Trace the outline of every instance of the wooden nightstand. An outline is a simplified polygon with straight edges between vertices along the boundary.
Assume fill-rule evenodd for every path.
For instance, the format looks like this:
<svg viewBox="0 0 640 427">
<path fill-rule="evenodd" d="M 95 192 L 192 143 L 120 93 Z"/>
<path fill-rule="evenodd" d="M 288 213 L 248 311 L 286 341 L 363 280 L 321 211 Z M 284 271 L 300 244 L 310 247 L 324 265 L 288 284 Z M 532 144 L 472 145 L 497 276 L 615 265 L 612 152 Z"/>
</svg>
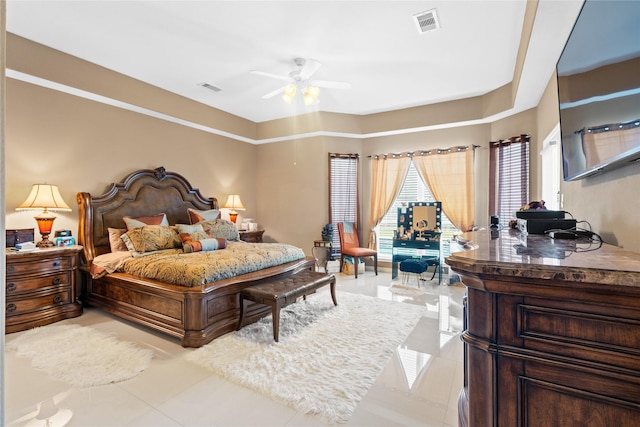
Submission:
<svg viewBox="0 0 640 427">
<path fill-rule="evenodd" d="M 253 231 L 241 230 L 239 232 L 239 236 L 240 240 L 242 240 L 246 242 L 255 243 L 262 243 L 262 237 L 265 230 L 257 230 Z"/>
<path fill-rule="evenodd" d="M 56 322 L 68 318 L 76 317 L 82 314 L 82 306 L 76 296 L 76 285 L 78 277 L 78 268 L 80 261 L 81 246 L 40 249 L 30 252 L 17 252 L 6 249 L 6 333 L 16 332 Z"/>
</svg>

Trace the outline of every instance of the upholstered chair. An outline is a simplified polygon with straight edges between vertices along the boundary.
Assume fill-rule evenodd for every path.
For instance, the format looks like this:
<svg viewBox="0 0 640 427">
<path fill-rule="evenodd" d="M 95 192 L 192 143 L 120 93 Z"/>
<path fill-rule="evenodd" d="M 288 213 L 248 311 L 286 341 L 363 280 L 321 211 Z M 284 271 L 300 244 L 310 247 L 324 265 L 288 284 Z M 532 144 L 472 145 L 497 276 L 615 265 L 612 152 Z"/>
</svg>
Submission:
<svg viewBox="0 0 640 427">
<path fill-rule="evenodd" d="M 358 278 L 358 269 L 359 259 L 363 257 L 373 257 L 375 274 L 378 275 L 377 266 L 377 251 L 364 247 L 360 247 L 357 229 L 355 223 L 349 222 L 338 222 L 338 228 L 340 243 L 341 258 L 340 259 L 340 271 L 343 272 L 344 261 L 345 257 L 353 257 L 355 278 Z"/>
</svg>

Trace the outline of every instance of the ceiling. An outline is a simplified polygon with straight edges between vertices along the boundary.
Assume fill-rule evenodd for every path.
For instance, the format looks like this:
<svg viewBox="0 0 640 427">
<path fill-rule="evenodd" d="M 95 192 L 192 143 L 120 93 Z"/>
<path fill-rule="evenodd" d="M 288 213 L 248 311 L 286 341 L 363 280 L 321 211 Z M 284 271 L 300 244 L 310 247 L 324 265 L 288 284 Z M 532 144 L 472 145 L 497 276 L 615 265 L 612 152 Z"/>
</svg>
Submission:
<svg viewBox="0 0 640 427">
<path fill-rule="evenodd" d="M 514 78 L 527 1 L 212 1 L 37 1 L 7 0 L 7 31 L 257 123 L 316 110 L 362 115 L 465 98 L 484 94 L 511 82 Z M 555 68 L 556 63 L 582 4 L 581 0 L 558 1 L 542 0 L 538 4 L 532 36 L 529 43 L 514 107 L 506 115 L 536 106 Z M 297 102 L 287 106 L 279 96 L 262 100 L 263 95 L 280 87 L 287 82 L 250 73 L 253 69 L 284 76 L 295 69 L 295 57 L 311 58 L 323 63 L 313 78 L 351 83 L 351 90 L 321 89 L 319 105 L 306 107 Z M 412 16 L 432 9 L 436 10 L 440 28 L 421 34 Z M 222 90 L 215 92 L 200 86 L 204 81 Z"/>
</svg>

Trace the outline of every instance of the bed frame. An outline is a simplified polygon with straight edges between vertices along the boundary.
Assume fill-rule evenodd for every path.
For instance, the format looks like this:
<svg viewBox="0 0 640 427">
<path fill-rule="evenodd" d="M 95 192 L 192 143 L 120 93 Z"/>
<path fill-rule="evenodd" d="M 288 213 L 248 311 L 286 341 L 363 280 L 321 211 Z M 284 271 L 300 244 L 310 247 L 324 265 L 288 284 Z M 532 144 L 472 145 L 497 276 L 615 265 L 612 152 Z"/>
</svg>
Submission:
<svg viewBox="0 0 640 427">
<path fill-rule="evenodd" d="M 124 273 L 113 273 L 94 280 L 87 272 L 81 297 L 85 304 L 101 309 L 121 318 L 153 329 L 162 333 L 179 338 L 183 347 L 199 347 L 224 334 L 236 329 L 240 316 L 239 294 L 243 289 L 267 278 L 278 276 L 284 277 L 314 268 L 314 258 L 308 257 L 304 259 L 196 287 L 185 287 L 139 277 Z M 126 228 L 122 217 L 127 216 L 135 217 L 164 212 L 170 224 L 189 223 L 187 208 L 205 210 L 219 207 L 217 199 L 203 197 L 197 188 L 193 188 L 185 178 L 178 174 L 165 171 L 162 166 L 153 170 L 147 169 L 131 173 L 122 182 L 112 184 L 106 193 L 95 197 L 85 192 L 78 193 L 77 200 L 79 207 L 79 244 L 83 246 L 86 272 L 94 257 L 110 251 L 108 228 Z M 258 304 L 246 306 L 245 323 L 253 322 L 270 313 L 269 307 Z"/>
</svg>

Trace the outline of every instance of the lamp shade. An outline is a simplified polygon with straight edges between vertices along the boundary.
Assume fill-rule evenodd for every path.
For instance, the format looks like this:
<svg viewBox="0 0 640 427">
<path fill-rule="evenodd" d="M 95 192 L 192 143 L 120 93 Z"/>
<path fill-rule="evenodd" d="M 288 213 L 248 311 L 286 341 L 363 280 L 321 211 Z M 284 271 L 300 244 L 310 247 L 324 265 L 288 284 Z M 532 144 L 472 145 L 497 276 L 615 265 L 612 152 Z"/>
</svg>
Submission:
<svg viewBox="0 0 640 427">
<path fill-rule="evenodd" d="M 245 207 L 243 205 L 239 195 L 234 194 L 230 194 L 232 195 L 229 195 L 227 200 L 224 206 L 222 207 L 230 209 L 233 211 L 241 210 L 245 210 Z"/>
<path fill-rule="evenodd" d="M 25 201 L 16 208 L 16 210 L 42 209 L 46 210 L 71 211 L 71 209 L 64 201 L 56 185 L 42 184 L 34 184 L 29 195 Z"/>
</svg>

